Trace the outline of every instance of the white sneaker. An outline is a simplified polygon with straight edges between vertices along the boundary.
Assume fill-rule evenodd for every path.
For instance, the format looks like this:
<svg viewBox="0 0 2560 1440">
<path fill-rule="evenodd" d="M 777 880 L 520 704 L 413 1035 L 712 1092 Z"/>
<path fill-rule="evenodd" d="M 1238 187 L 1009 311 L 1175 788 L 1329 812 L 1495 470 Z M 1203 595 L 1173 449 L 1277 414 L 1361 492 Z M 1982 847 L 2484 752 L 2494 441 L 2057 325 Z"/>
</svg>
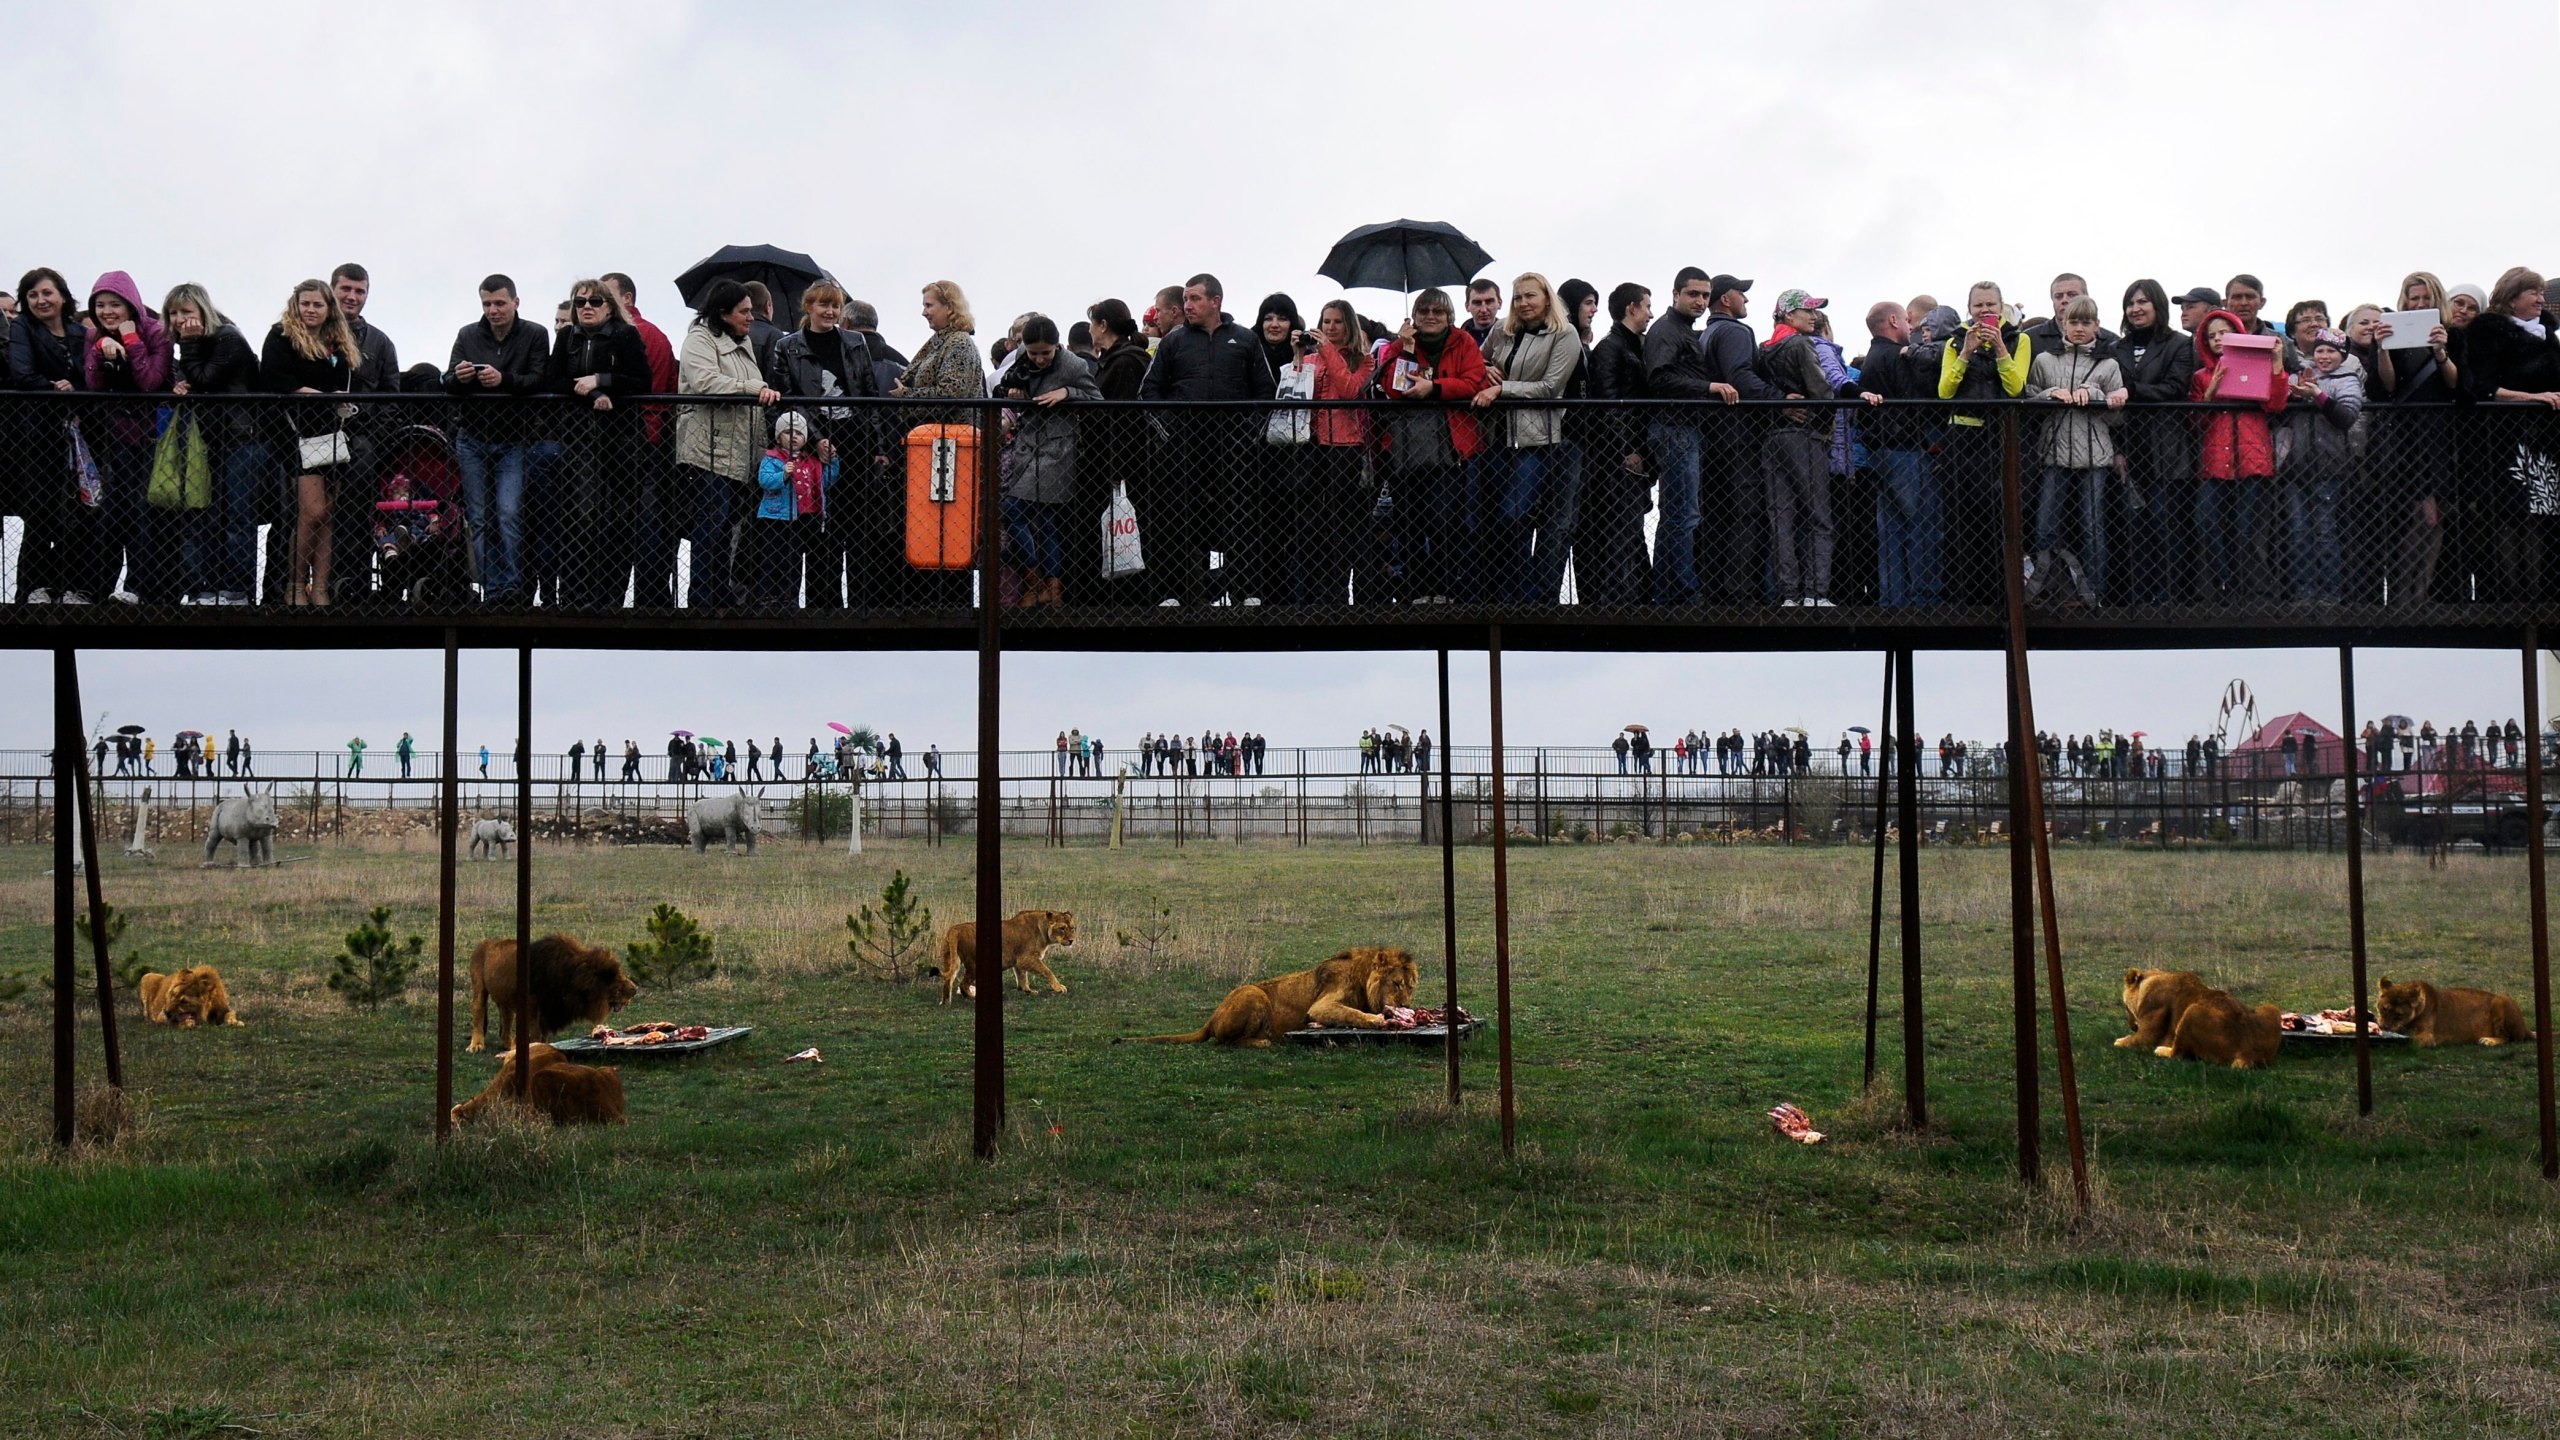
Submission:
<svg viewBox="0 0 2560 1440">
<path fill-rule="evenodd" d="M 1178 598 L 1169 597 L 1159 602 L 1158 608 L 1179 608 L 1182 603 Z"/>
<path fill-rule="evenodd" d="M 140 603 L 140 597 L 135 593 L 121 587 L 110 592 L 110 599 L 118 604 L 135 605 Z"/>
<path fill-rule="evenodd" d="M 1254 597 L 1247 597 L 1243 602 L 1244 606 L 1251 607 L 1256 607 L 1260 606 L 1264 603 L 1260 597 L 1256 596 Z"/>
<path fill-rule="evenodd" d="M 78 605 L 85 606 L 92 603 L 87 595 L 83 592 L 72 590 L 63 592 L 58 603 L 65 605 Z"/>
<path fill-rule="evenodd" d="M 28 592 L 25 598 L 25 604 L 38 605 L 50 604 L 54 602 L 53 592 L 47 587 L 38 587 Z"/>
<path fill-rule="evenodd" d="M 248 606 L 251 602 L 246 592 L 234 590 L 225 590 L 217 593 L 212 602 L 219 606 Z"/>
<path fill-rule="evenodd" d="M 1799 605 L 1799 601 L 1793 597 L 1788 597 L 1780 602 L 1781 608 L 1795 608 Z"/>
<path fill-rule="evenodd" d="M 1815 597 L 1803 602 L 1808 606 L 1814 608 L 1834 608 L 1834 603 L 1826 597 Z"/>
</svg>

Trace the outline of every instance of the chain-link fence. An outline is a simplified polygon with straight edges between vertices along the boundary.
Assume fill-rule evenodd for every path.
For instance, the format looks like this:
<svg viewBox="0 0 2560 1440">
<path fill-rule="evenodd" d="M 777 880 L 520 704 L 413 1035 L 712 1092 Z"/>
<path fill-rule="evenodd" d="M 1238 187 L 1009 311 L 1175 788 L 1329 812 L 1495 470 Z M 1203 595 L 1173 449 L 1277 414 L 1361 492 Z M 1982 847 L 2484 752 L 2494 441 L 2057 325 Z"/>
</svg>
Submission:
<svg viewBox="0 0 2560 1440">
<path fill-rule="evenodd" d="M 2004 486 L 2015 483 L 2027 601 L 2042 617 L 2093 611 L 2130 625 L 2327 618 L 2436 626 L 2544 615 L 2560 586 L 2547 537 L 2560 511 L 2560 413 L 2527 405 L 2063 405 L 2050 401 L 1694 405 L 1600 401 L 1476 407 L 1423 402 L 1200 403 L 808 400 L 721 396 L 624 400 L 608 411 L 577 399 L 19 394 L 0 396 L 0 500 L 9 518 L 0 576 L 18 623 L 182 618 L 202 608 L 467 615 L 487 608 L 762 617 L 803 610 L 958 616 L 989 595 L 1016 615 L 1142 625 L 1231 608 L 1320 620 L 1557 612 L 1803 623 L 1983 623 L 2004 604 Z M 975 501 L 982 483 L 1001 493 L 991 569 Z"/>
</svg>

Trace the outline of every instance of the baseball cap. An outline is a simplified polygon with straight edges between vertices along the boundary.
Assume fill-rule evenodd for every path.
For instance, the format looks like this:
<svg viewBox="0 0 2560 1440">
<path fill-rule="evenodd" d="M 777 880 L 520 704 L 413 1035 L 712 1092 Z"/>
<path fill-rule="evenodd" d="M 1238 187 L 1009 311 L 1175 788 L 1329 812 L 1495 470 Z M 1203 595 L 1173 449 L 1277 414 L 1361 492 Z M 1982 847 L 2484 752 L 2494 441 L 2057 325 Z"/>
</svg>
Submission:
<svg viewBox="0 0 2560 1440">
<path fill-rule="evenodd" d="M 1740 279 L 1730 275 L 1719 273 L 1710 278 L 1711 300 L 1719 298 L 1725 293 L 1739 291 L 1747 294 L 1752 287 L 1753 281 L 1746 279 Z"/>
<path fill-rule="evenodd" d="M 2224 300 L 2218 291 L 2210 287 L 2196 287 L 2172 299 L 2172 303 L 2182 306 L 2192 304 L 2201 304 L 2219 308 Z"/>
<path fill-rule="evenodd" d="M 1820 311 L 1826 309 L 1829 302 L 1827 298 L 1814 296 L 1808 290 L 1792 288 L 1781 292 L 1777 300 L 1775 313 L 1781 316 L 1799 309 Z"/>
</svg>

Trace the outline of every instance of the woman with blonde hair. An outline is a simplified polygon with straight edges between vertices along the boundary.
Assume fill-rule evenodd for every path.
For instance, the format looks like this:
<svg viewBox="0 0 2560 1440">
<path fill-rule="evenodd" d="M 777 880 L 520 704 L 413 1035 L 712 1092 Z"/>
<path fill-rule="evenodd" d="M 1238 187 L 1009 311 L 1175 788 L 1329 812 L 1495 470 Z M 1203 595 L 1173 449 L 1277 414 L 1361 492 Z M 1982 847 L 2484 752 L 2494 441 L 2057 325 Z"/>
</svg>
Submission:
<svg viewBox="0 0 2560 1440">
<path fill-rule="evenodd" d="M 900 376 L 893 395 L 982 399 L 988 394 L 986 372 L 972 340 L 975 324 L 967 299 L 955 281 L 938 280 L 923 286 L 921 314 L 933 333 Z M 969 412 L 945 412 L 955 422 Z"/>
<path fill-rule="evenodd" d="M 972 339 L 975 323 L 966 296 L 956 282 L 938 279 L 922 288 L 921 314 L 933 333 L 902 372 L 891 394 L 909 398 L 982 399 L 987 396 L 987 372 Z M 965 573 L 922 571 L 900 563 L 896 582 L 902 603 L 953 606 L 967 605 L 969 577 Z M 905 426 L 972 423 L 979 413 L 975 408 L 910 409 L 900 418 Z M 982 480 L 992 483 L 993 454 L 981 454 Z M 903 443 L 894 451 L 893 470 L 905 465 Z"/>
<path fill-rule="evenodd" d="M 234 402 L 205 410 L 195 423 L 206 444 L 214 489 L 207 505 L 183 519 L 183 565 L 190 604 L 247 605 L 254 583 L 258 524 L 273 474 L 270 448 L 262 438 L 257 413 Z M 260 380 L 260 359 L 235 324 L 223 316 L 203 286 L 187 282 L 170 290 L 161 312 L 173 335 L 174 394 L 181 396 L 237 395 L 256 391 Z"/>
<path fill-rule="evenodd" d="M 346 412 L 342 402 L 292 406 L 287 413 L 289 456 L 296 476 L 297 518 L 284 592 L 287 606 L 326 606 L 329 600 L 331 559 L 331 484 L 351 458 L 345 431 Z M 362 355 L 329 284 L 315 278 L 298 283 L 260 350 L 260 382 L 266 392 L 306 395 L 347 394 Z"/>
<path fill-rule="evenodd" d="M 1484 543 L 1474 572 L 1460 581 L 1488 600 L 1557 604 L 1570 541 L 1570 525 L 1550 523 L 1532 539 L 1541 515 L 1569 516 L 1575 508 L 1565 490 L 1579 481 L 1565 442 L 1563 409 L 1514 405 L 1505 407 L 1487 426 L 1487 436 L 1497 444 L 1492 464 L 1474 468 L 1479 480 L 1473 502 Z M 1583 359 L 1579 338 L 1544 275 L 1527 271 L 1514 280 L 1510 308 L 1484 342 L 1488 384 L 1471 398 L 1476 409 L 1488 410 L 1499 403 L 1560 399 Z"/>
<path fill-rule="evenodd" d="M 2379 598 L 2393 606 L 2428 602 L 2453 522 L 2458 488 L 2446 483 L 2447 462 L 2456 442 L 2449 407 L 2460 392 L 2462 329 L 2451 323 L 2447 287 L 2432 272 L 2414 271 L 2404 276 L 2395 294 L 2395 309 L 2383 311 L 2372 327 L 2374 406 L 2368 428 L 2369 495 L 2358 527 L 2368 532 L 2367 548 L 2382 565 Z M 2410 311 L 2434 311 L 2436 318 L 2420 346 L 2389 344 Z M 2455 568 L 2468 569 L 2458 553 Z"/>
</svg>

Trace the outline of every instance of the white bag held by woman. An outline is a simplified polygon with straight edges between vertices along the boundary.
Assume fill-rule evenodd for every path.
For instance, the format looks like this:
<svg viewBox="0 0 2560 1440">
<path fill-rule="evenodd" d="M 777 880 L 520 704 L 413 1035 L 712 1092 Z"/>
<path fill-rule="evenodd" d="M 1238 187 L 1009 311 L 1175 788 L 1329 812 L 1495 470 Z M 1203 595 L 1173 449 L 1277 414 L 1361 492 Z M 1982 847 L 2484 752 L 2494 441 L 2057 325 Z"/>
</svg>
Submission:
<svg viewBox="0 0 2560 1440">
<path fill-rule="evenodd" d="M 1138 520 L 1123 484 L 1115 484 L 1111 499 L 1100 517 L 1103 556 L 1101 566 L 1102 579 L 1114 579 L 1141 573 L 1145 569 Z"/>
</svg>

